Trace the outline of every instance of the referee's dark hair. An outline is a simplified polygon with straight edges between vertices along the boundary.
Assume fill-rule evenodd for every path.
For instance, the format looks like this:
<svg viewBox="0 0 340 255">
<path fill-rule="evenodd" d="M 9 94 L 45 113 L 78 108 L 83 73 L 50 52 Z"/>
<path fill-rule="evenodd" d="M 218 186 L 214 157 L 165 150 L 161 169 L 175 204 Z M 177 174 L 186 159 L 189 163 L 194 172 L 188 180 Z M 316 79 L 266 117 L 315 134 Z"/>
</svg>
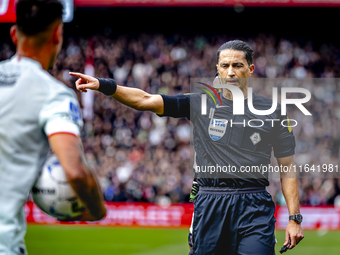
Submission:
<svg viewBox="0 0 340 255">
<path fill-rule="evenodd" d="M 240 40 L 232 40 L 234 41 L 229 41 L 225 43 L 218 49 L 217 54 L 217 63 L 219 63 L 219 59 L 221 51 L 228 49 L 238 51 L 243 51 L 245 54 L 245 58 L 249 66 L 253 64 L 253 58 L 254 52 L 249 45 L 244 42 Z"/>
<path fill-rule="evenodd" d="M 63 6 L 60 1 L 56 0 L 18 0 L 16 8 L 17 21 L 16 22 L 17 27 L 20 32 L 27 36 L 34 36 L 38 34 L 47 30 L 51 24 L 58 20 L 62 22 Z"/>
</svg>

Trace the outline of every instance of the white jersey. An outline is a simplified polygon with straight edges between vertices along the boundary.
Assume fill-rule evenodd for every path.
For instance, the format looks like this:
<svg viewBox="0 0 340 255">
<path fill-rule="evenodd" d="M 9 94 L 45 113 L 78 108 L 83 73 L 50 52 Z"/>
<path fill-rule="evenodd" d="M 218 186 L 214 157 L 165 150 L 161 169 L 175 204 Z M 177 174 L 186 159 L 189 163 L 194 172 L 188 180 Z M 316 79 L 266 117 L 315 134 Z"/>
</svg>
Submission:
<svg viewBox="0 0 340 255">
<path fill-rule="evenodd" d="M 58 133 L 67 133 L 79 136 L 82 120 L 79 111 L 79 106 L 74 92 L 42 69 L 41 64 L 34 60 L 16 55 L 9 60 L 0 63 L 0 255 L 27 254 L 24 242 L 24 236 L 26 232 L 26 222 L 23 207 L 29 192 L 37 177 L 38 171 L 49 151 L 48 137 Z"/>
</svg>

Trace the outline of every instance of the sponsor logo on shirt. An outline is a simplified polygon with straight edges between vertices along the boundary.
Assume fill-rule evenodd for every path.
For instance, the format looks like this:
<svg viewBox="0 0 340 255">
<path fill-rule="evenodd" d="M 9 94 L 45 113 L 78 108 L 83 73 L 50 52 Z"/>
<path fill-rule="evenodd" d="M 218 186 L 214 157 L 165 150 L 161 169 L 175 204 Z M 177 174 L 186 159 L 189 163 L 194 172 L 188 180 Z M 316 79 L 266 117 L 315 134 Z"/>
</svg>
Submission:
<svg viewBox="0 0 340 255">
<path fill-rule="evenodd" d="M 70 114 L 73 120 L 74 121 L 76 122 L 80 120 L 80 116 L 79 107 L 75 104 L 72 102 L 70 102 L 69 107 Z"/>
<path fill-rule="evenodd" d="M 8 74 L 0 73 L 0 87 L 11 86 L 13 86 L 15 84 L 17 80 L 20 75 L 15 73 L 7 75 Z"/>
</svg>

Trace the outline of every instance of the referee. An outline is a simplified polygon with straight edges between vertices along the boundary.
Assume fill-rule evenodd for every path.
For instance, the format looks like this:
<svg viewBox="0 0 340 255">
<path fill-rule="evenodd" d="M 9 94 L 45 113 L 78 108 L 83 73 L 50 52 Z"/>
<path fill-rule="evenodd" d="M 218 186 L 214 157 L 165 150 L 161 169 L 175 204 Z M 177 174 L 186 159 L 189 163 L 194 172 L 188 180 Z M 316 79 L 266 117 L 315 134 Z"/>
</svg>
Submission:
<svg viewBox="0 0 340 255">
<path fill-rule="evenodd" d="M 288 116 L 281 116 L 280 103 L 274 113 L 265 116 L 253 115 L 245 104 L 245 115 L 233 115 L 233 96 L 229 90 L 224 89 L 220 94 L 222 105 L 228 107 L 214 107 L 213 100 L 207 99 L 207 109 L 212 109 L 208 115 L 201 115 L 201 94 L 195 94 L 167 96 L 163 95 L 151 95 L 139 89 L 118 86 L 114 80 L 95 78 L 77 73 L 69 73 L 79 78 L 76 83 L 77 89 L 84 92 L 88 89 L 98 90 L 124 104 L 137 110 L 144 111 L 151 111 L 161 116 L 168 116 L 177 118 L 186 117 L 193 123 L 193 134 L 197 168 L 196 172 L 199 191 L 194 200 L 195 205 L 193 222 L 192 226 L 193 244 L 190 254 L 203 255 L 250 255 L 266 255 L 275 254 L 275 238 L 274 234 L 275 224 L 275 206 L 270 194 L 264 188 L 269 185 L 268 175 L 260 172 L 245 172 L 239 171 L 245 166 L 269 165 L 272 149 L 280 165 L 288 167 L 294 164 L 293 158 L 295 146 L 295 139 L 291 130 L 279 124 Z M 217 52 L 217 70 L 221 82 L 236 86 L 243 92 L 244 100 L 247 100 L 248 79 L 252 74 L 255 67 L 253 63 L 253 50 L 244 42 L 237 40 L 227 42 L 221 46 Z M 282 190 L 285 197 L 290 215 L 284 245 L 289 245 L 290 250 L 305 236 L 301 227 L 302 217 L 300 213 L 298 184 L 295 174 L 281 172 L 281 178 Z M 277 119 L 281 121 L 269 122 L 275 124 L 255 127 L 232 124 L 224 120 L 231 120 L 235 123 L 246 122 L 251 119 Z M 255 109 L 269 109 L 272 105 L 272 100 L 253 93 L 253 104 Z M 237 170 L 211 174 L 203 169 L 217 165 L 232 168 Z"/>
</svg>

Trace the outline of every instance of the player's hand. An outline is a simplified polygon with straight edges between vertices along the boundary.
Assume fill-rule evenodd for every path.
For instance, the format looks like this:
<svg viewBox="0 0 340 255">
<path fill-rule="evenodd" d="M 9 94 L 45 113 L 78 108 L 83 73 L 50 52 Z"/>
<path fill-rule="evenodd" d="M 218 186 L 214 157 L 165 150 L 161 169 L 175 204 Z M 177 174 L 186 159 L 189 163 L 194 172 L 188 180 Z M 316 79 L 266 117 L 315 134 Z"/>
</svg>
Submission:
<svg viewBox="0 0 340 255">
<path fill-rule="evenodd" d="M 77 217 L 78 218 L 74 220 L 77 221 L 97 221 L 101 220 L 105 218 L 106 214 L 106 210 L 104 206 L 105 213 L 105 214 L 104 214 L 100 216 L 95 217 L 89 212 L 90 211 L 86 209 L 81 215 Z"/>
<path fill-rule="evenodd" d="M 297 245 L 304 237 L 304 234 L 302 229 L 301 224 L 297 224 L 295 221 L 291 220 L 290 220 L 286 229 L 286 234 L 285 239 L 284 246 L 288 244 L 290 239 L 291 243 L 291 244 L 289 248 L 290 249 L 291 249 Z"/>
<path fill-rule="evenodd" d="M 103 209 L 105 213 L 103 216 L 94 217 L 93 214 L 92 216 L 88 209 L 85 209 L 83 213 L 80 215 L 75 217 L 69 218 L 57 219 L 60 221 L 78 221 L 98 221 L 104 219 L 106 214 L 106 208 Z"/>
<path fill-rule="evenodd" d="M 87 92 L 87 89 L 96 90 L 98 90 L 100 83 L 99 85 L 99 80 L 93 77 L 79 73 L 73 72 L 69 72 L 70 75 L 80 78 L 76 81 L 76 89 L 82 92 Z"/>
</svg>

